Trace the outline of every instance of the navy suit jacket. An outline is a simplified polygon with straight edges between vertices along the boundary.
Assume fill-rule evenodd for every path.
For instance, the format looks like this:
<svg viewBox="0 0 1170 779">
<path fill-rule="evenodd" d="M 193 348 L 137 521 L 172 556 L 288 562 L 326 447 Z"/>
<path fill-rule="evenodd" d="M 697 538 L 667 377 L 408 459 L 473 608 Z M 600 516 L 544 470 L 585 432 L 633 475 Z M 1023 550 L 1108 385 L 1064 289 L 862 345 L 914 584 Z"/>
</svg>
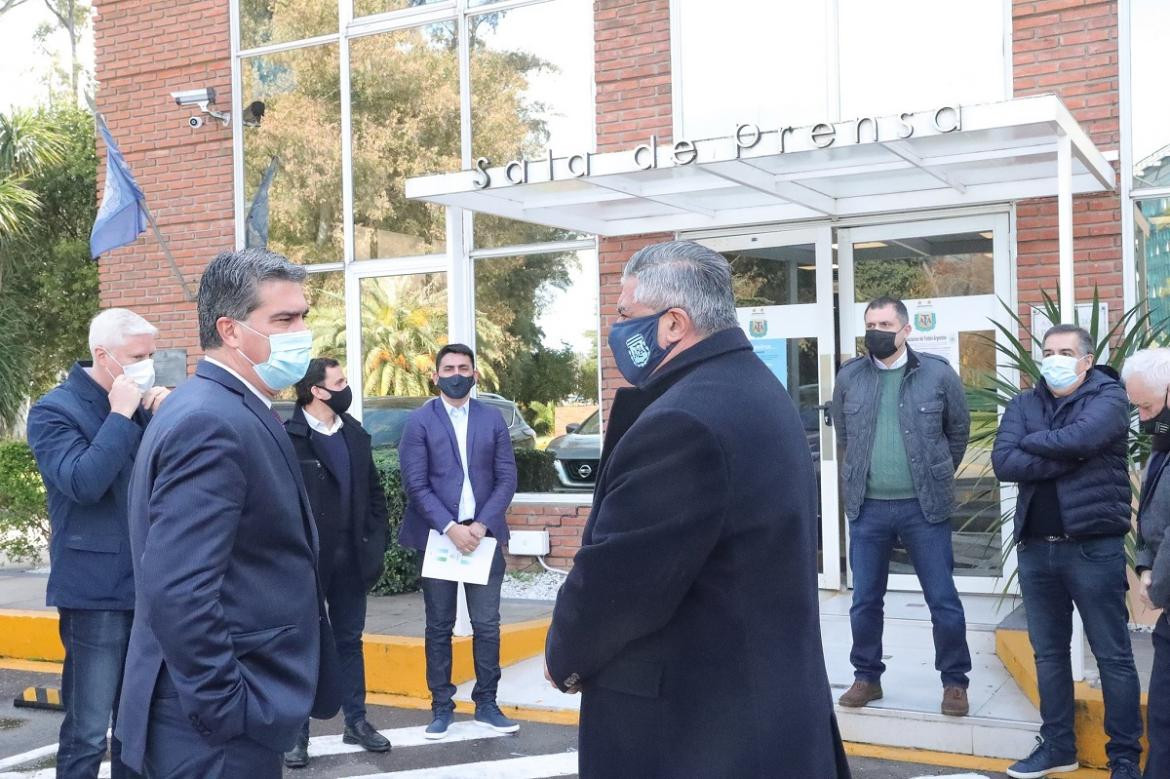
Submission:
<svg viewBox="0 0 1170 779">
<path fill-rule="evenodd" d="M 455 430 L 441 398 L 435 398 L 411 413 L 404 426 L 399 448 L 401 475 L 407 498 L 407 505 L 399 536 L 400 544 L 424 551 L 430 528 L 442 533 L 449 522 L 457 520 L 464 475 Z M 469 403 L 467 446 L 470 479 L 476 502 L 475 519 L 483 524 L 500 545 L 506 544 L 509 538 L 506 513 L 517 487 L 516 464 L 508 429 L 498 411 L 473 399 Z"/>
<path fill-rule="evenodd" d="M 140 408 L 133 420 L 111 412 L 107 392 L 90 377 L 81 362 L 74 365 L 65 381 L 35 404 L 28 416 L 28 439 L 45 485 L 52 532 L 50 543 L 51 568 L 47 589 L 47 605 L 61 608 L 123 610 L 134 609 L 134 588 L 127 524 L 127 489 L 136 452 L 149 415 Z"/>
<path fill-rule="evenodd" d="M 144 436 L 131 481 L 129 522 L 137 597 L 117 724 L 124 762 L 136 770 L 142 770 L 153 692 L 164 663 L 196 737 L 216 746 L 243 735 L 277 752 L 289 748 L 314 705 L 314 694 L 335 696 L 333 689 L 319 689 L 319 673 L 328 673 L 322 644 L 328 631 L 318 585 L 316 532 L 295 453 L 278 417 L 238 379 L 216 365 L 201 361 L 195 375 L 167 398 Z M 315 717 L 336 712 L 336 700 L 323 702 Z"/>
</svg>

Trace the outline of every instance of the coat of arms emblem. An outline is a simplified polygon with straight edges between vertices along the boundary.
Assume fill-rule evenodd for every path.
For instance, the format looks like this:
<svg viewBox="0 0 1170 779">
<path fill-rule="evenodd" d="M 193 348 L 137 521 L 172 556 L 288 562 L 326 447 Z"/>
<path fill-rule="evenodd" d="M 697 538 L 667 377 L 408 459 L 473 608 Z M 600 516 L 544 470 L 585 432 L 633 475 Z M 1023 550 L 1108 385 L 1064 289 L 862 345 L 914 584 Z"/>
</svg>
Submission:
<svg viewBox="0 0 1170 779">
<path fill-rule="evenodd" d="M 928 332 L 934 329 L 937 323 L 937 317 L 935 312 L 930 311 L 916 313 L 915 318 L 915 328 L 920 331 L 924 332 Z"/>
<path fill-rule="evenodd" d="M 768 331 L 768 324 L 766 316 L 761 313 L 757 315 L 753 315 L 749 322 L 749 327 L 748 331 L 751 338 L 762 338 L 766 336 Z"/>
<path fill-rule="evenodd" d="M 640 368 L 645 366 L 648 362 L 650 357 L 650 349 L 643 335 L 639 333 L 627 340 L 626 345 L 631 359 L 636 367 Z"/>
</svg>

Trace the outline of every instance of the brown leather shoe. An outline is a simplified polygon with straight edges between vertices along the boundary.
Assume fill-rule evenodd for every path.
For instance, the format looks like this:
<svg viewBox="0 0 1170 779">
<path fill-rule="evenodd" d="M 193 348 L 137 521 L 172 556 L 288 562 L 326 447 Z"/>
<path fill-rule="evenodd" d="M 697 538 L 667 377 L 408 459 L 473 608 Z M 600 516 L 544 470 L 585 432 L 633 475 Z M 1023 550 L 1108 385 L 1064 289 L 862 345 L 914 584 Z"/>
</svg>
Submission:
<svg viewBox="0 0 1170 779">
<path fill-rule="evenodd" d="M 965 716 L 969 713 L 969 706 L 967 694 L 967 690 L 963 688 L 955 686 L 945 686 L 941 707 L 941 711 L 945 715 L 958 717 Z"/>
<path fill-rule="evenodd" d="M 855 680 L 852 685 L 838 700 L 839 705 L 852 708 L 865 707 L 868 703 L 883 698 L 882 688 L 879 683 L 872 683 L 859 680 Z"/>
</svg>

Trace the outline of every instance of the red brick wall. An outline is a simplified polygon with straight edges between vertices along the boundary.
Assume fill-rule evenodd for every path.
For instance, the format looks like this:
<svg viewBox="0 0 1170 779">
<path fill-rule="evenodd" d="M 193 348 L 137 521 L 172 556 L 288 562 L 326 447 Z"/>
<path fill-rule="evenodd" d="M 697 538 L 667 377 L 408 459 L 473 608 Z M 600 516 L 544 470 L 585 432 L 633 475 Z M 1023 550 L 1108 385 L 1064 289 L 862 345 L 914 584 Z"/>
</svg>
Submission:
<svg viewBox="0 0 1170 779">
<path fill-rule="evenodd" d="M 1117 1 L 1071 0 L 1013 0 L 1013 73 L 1015 96 L 1048 93 L 1058 94 L 1101 151 L 1120 149 L 1119 109 L 1118 10 Z M 1074 197 L 1074 253 L 1078 303 L 1090 301 L 1095 284 L 1109 305 L 1112 321 L 1123 309 L 1120 199 L 1117 194 Z M 1028 316 L 1031 303 L 1040 302 L 1042 290 L 1057 299 L 1058 258 L 1057 203 L 1052 198 L 1020 202 L 1017 208 L 1018 289 L 1021 314 Z"/>
<path fill-rule="evenodd" d="M 594 0 L 597 152 L 606 152 L 632 148 L 656 134 L 659 144 L 670 143 L 673 128 L 671 85 L 669 0 Z M 645 245 L 673 237 L 669 233 L 599 240 L 601 331 L 602 408 L 606 416 L 616 389 L 625 385 L 605 344 L 613 320 L 620 291 L 620 273 L 632 253 Z M 512 529 L 549 529 L 552 550 L 549 563 L 569 568 L 590 507 L 516 505 L 510 509 L 508 521 Z M 528 557 L 508 562 L 526 566 L 532 561 Z"/>
<path fill-rule="evenodd" d="M 234 246 L 231 130 L 210 119 L 201 130 L 188 128 L 187 119 L 198 111 L 176 105 L 170 91 L 208 86 L 216 88 L 218 108 L 226 111 L 231 102 L 229 4 L 224 0 L 188 0 L 179 4 L 140 0 L 97 0 L 95 26 L 97 103 L 139 183 L 193 294 L 202 269 L 213 255 Z M 100 259 L 101 305 L 130 307 L 160 327 L 159 348 L 187 348 L 190 366 L 199 352 L 195 304 L 187 301 L 150 230 L 130 246 L 110 251 Z M 98 174 L 104 177 L 104 160 Z"/>
</svg>

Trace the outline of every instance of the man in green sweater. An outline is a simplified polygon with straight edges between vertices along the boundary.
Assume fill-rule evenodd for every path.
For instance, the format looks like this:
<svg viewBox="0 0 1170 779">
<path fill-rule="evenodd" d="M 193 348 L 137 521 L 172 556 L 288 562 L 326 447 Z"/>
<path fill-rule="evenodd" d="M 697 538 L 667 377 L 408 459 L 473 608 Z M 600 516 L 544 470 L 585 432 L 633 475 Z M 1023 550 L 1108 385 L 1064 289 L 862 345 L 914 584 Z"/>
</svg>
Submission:
<svg viewBox="0 0 1170 779">
<path fill-rule="evenodd" d="M 841 457 L 842 491 L 850 536 L 849 554 L 854 586 L 850 615 L 853 643 L 850 659 L 855 669 L 855 684 L 838 700 L 841 706 L 860 707 L 883 697 L 881 685 L 884 603 L 891 551 L 897 541 L 908 551 L 932 616 L 937 668 L 943 684 L 942 713 L 959 717 L 968 714 L 967 686 L 971 660 L 966 638 L 965 615 L 954 584 L 950 518 L 955 505 L 954 476 L 968 444 L 970 422 L 964 391 L 956 370 L 942 357 L 914 352 L 905 342 L 912 331 L 904 302 L 883 296 L 868 304 L 865 314 L 867 355 L 845 362 L 838 375 L 832 408 Z"/>
</svg>

